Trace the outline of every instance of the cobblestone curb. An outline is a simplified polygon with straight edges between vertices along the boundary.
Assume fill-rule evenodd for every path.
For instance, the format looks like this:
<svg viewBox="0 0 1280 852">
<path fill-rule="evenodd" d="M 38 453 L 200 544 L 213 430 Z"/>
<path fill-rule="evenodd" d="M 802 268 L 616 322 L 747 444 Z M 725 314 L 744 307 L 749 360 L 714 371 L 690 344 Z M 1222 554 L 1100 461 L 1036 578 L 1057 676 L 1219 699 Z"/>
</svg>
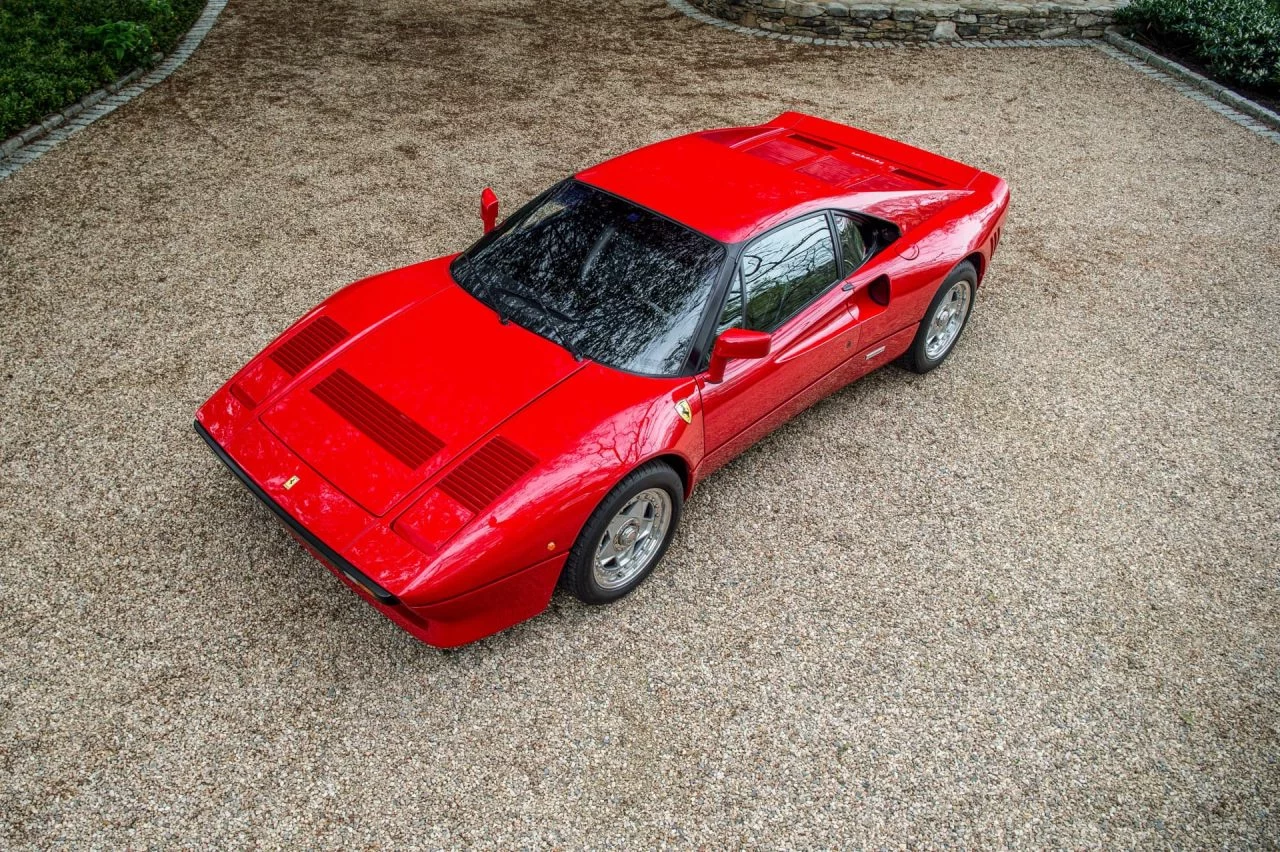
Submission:
<svg viewBox="0 0 1280 852">
<path fill-rule="evenodd" d="M 989 40 L 1002 39 L 1099 38 L 1113 21 L 1116 9 L 1126 4 L 1127 0 L 1069 0 L 1062 2 L 996 0 L 895 0 L 891 3 L 868 0 L 684 0 L 697 9 L 735 24 L 791 35 L 849 40 L 886 40 L 918 42 L 975 39 Z"/>
<path fill-rule="evenodd" d="M 110 113 L 168 77 L 189 58 L 209 31 L 228 0 L 209 0 L 199 18 L 171 53 L 150 71 L 138 69 L 23 131 L 0 144 L 0 180 L 4 180 L 87 126 Z"/>
<path fill-rule="evenodd" d="M 1253 118 L 1257 122 L 1274 131 L 1280 131 L 1280 115 L 1183 66 L 1156 53 L 1113 30 L 1108 30 L 1102 37 L 1111 45 L 1187 86 L 1193 88 L 1237 112 Z M 1195 99 L 1205 103 L 1203 98 L 1187 93 Z M 1132 62 L 1121 59 L 1132 66 Z"/>
<path fill-rule="evenodd" d="M 1166 84 L 1231 121 L 1273 142 L 1280 143 L 1280 125 L 1274 124 L 1280 116 L 1171 61 L 1159 56 L 1109 29 L 1102 38 L 967 39 L 945 41 L 857 40 L 802 36 L 769 31 L 733 23 L 701 11 L 685 0 L 667 0 L 669 6 L 702 23 L 750 36 L 822 46 L 870 48 L 1026 48 L 1091 46 L 1147 76 Z"/>
<path fill-rule="evenodd" d="M 666 0 L 670 7 L 697 21 L 741 34 L 811 45 L 864 48 L 1004 48 L 1064 47 L 1077 47 L 1088 46 L 1094 43 L 1095 39 L 1058 37 L 1021 39 L 1003 38 L 980 39 L 976 38 L 933 40 L 876 39 L 829 37 L 801 35 L 762 29 L 734 23 L 702 11 L 686 0 Z"/>
</svg>

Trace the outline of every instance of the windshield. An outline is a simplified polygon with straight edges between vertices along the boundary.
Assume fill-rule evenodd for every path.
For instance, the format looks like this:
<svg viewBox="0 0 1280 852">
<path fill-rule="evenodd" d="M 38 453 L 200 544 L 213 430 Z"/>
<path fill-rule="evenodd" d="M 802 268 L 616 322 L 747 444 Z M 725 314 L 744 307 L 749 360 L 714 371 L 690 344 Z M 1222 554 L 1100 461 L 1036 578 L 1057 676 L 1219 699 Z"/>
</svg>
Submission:
<svg viewBox="0 0 1280 852">
<path fill-rule="evenodd" d="M 500 314 L 584 357 L 629 372 L 667 376 L 682 372 L 725 253 L 722 245 L 683 226 L 572 179 L 560 185 L 458 259 L 452 270 L 458 283 Z"/>
</svg>

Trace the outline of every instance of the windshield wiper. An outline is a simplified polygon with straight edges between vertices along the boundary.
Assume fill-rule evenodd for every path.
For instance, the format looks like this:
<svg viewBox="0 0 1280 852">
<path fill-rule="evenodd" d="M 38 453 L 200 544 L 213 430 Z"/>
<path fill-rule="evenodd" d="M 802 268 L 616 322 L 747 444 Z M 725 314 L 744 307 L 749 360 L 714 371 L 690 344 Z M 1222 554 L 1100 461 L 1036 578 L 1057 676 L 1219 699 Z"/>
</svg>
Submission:
<svg viewBox="0 0 1280 852">
<path fill-rule="evenodd" d="M 582 357 L 569 343 L 561 322 L 566 322 L 576 325 L 577 321 L 572 317 L 558 310 L 548 306 L 532 295 L 501 285 L 491 285 L 490 290 L 509 296 L 534 308 L 544 315 L 548 320 L 548 327 L 552 332 L 556 343 L 564 348 L 577 360 L 582 360 Z"/>
<path fill-rule="evenodd" d="M 502 285 L 492 285 L 491 289 L 513 297 L 536 308 L 541 312 L 564 322 L 578 324 L 576 319 L 558 310 L 547 305 L 533 295 Z"/>
</svg>

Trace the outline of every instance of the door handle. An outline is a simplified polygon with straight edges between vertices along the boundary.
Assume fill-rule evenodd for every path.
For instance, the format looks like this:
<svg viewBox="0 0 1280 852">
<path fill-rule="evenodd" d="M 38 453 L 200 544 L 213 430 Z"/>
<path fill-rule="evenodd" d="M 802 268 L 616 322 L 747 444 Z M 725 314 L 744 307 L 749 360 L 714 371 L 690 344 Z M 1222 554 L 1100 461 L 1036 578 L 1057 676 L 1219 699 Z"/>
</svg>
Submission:
<svg viewBox="0 0 1280 852">
<path fill-rule="evenodd" d="M 854 282 L 847 282 L 841 287 L 842 291 L 846 292 L 850 292 L 854 290 L 855 286 Z"/>
</svg>

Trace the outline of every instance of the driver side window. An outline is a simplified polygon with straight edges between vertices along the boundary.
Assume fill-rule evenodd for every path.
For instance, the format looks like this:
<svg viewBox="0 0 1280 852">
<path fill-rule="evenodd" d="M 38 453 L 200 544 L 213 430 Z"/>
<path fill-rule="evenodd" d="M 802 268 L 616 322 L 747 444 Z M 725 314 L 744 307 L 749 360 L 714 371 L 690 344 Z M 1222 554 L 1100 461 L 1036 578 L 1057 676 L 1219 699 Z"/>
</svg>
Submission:
<svg viewBox="0 0 1280 852">
<path fill-rule="evenodd" d="M 747 247 L 742 257 L 740 270 L 745 306 L 744 328 L 771 332 L 832 285 L 841 277 L 837 268 L 837 258 L 826 215 L 818 214 L 787 225 L 762 237 Z"/>
</svg>

